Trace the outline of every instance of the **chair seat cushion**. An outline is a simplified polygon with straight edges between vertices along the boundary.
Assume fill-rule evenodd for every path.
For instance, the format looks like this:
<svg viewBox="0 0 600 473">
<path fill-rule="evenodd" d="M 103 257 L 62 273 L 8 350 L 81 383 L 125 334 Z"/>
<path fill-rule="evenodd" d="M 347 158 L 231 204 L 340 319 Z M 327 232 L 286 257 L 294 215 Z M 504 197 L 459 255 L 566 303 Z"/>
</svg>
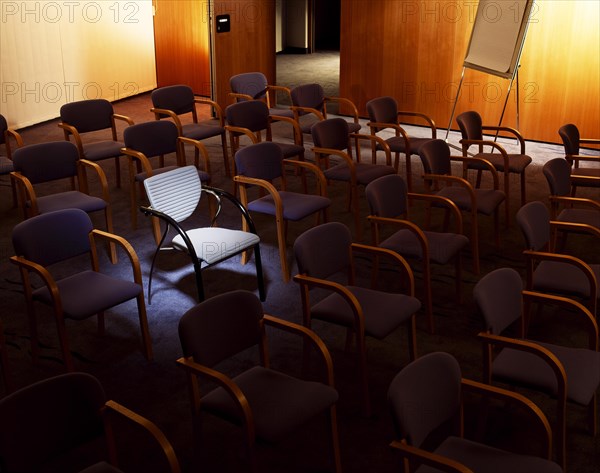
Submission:
<svg viewBox="0 0 600 473">
<path fill-rule="evenodd" d="M 294 119 L 294 114 L 292 110 L 288 108 L 289 109 L 283 108 L 270 108 L 269 110 L 269 114 L 273 117 L 277 116 L 290 118 Z"/>
<path fill-rule="evenodd" d="M 363 311 L 365 322 L 365 334 L 378 339 L 384 338 L 407 320 L 421 308 L 421 304 L 419 300 L 408 295 L 378 291 L 356 286 L 346 286 L 357 299 Z M 311 307 L 311 316 L 316 319 L 324 320 L 347 327 L 354 327 L 354 314 L 348 302 L 337 293 L 333 293 Z"/>
<path fill-rule="evenodd" d="M 201 140 L 216 136 L 221 135 L 225 132 L 224 128 L 222 126 L 202 124 L 191 123 L 182 125 L 183 136 L 189 138 L 197 140 Z"/>
<path fill-rule="evenodd" d="M 307 421 L 328 408 L 338 400 L 338 394 L 335 389 L 325 384 L 297 379 L 286 374 L 256 365 L 233 379 L 247 399 L 255 421 L 257 437 L 270 442 L 275 442 Z M 201 408 L 239 425 L 243 422 L 240 416 L 240 409 L 225 390 L 219 387 L 209 393 L 201 399 Z"/>
<path fill-rule="evenodd" d="M 283 207 L 283 218 L 286 220 L 297 221 L 326 208 L 331 204 L 330 199 L 322 196 L 298 193 L 294 192 L 280 191 L 279 195 L 282 201 Z M 248 210 L 271 215 L 275 215 L 275 206 L 273 198 L 270 194 L 253 201 L 248 204 Z"/>
<path fill-rule="evenodd" d="M 8 174 L 14 170 L 13 162 L 9 158 L 4 156 L 0 156 L 0 175 Z"/>
<path fill-rule="evenodd" d="M 466 236 L 458 234 L 424 231 L 429 245 L 430 261 L 439 264 L 445 264 L 456 256 L 462 248 L 468 245 L 469 241 Z M 395 233 L 381 243 L 379 246 L 396 252 L 406 257 L 422 260 L 423 256 L 422 247 L 420 242 L 412 231 L 404 229 Z"/>
<path fill-rule="evenodd" d="M 557 217 L 557 220 L 563 222 L 578 223 L 590 225 L 600 229 L 600 211 L 593 209 L 567 208 L 563 209 Z M 572 229 L 567 231 L 573 231 Z"/>
<path fill-rule="evenodd" d="M 515 473 L 561 473 L 562 469 L 557 463 L 538 457 L 513 453 L 475 442 L 467 439 L 451 436 L 446 439 L 435 451 L 435 453 L 455 460 L 464 465 L 474 472 L 497 473 L 504 473 L 508 472 Z M 429 466 L 422 466 L 415 471 L 419 473 L 428 473 L 442 471 Z"/>
<path fill-rule="evenodd" d="M 535 269 L 533 277 L 533 289 L 537 291 L 564 294 L 570 294 L 585 297 L 590 297 L 590 285 L 589 281 L 581 270 L 573 265 L 565 263 L 552 261 L 542 261 Z M 600 264 L 592 264 L 590 266 L 598 281 L 600 277 Z"/>
<path fill-rule="evenodd" d="M 104 140 L 102 141 L 89 143 L 83 145 L 85 159 L 92 161 L 96 161 L 114 157 L 122 156 L 121 148 L 125 147 L 124 143 L 110 140 Z"/>
<path fill-rule="evenodd" d="M 56 281 L 60 295 L 65 317 L 81 320 L 106 310 L 128 300 L 135 298 L 141 293 L 143 287 L 133 282 L 119 279 L 94 271 L 88 270 Z M 33 291 L 33 297 L 37 300 L 50 305 L 52 300 L 48 290 L 45 286 Z"/>
<path fill-rule="evenodd" d="M 186 232 L 191 241 L 198 258 L 204 266 L 213 264 L 228 258 L 259 243 L 260 239 L 258 236 L 250 232 L 225 228 L 213 227 L 206 227 L 202 228 L 195 228 Z M 173 247 L 187 252 L 187 248 L 182 237 L 178 234 L 172 241 Z"/>
<path fill-rule="evenodd" d="M 406 145 L 404 137 L 398 136 L 400 137 L 393 137 L 386 140 L 386 142 L 392 152 L 405 153 L 406 149 Z M 418 155 L 421 147 L 425 142 L 431 141 L 431 138 L 427 138 L 409 137 L 410 147 L 410 155 Z M 377 148 L 382 149 L 381 145 L 378 145 Z"/>
<path fill-rule="evenodd" d="M 40 214 L 70 208 L 77 208 L 89 213 L 105 209 L 107 204 L 103 199 L 77 191 L 69 191 L 40 197 L 37 200 L 38 209 Z"/>
<path fill-rule="evenodd" d="M 509 172 L 514 173 L 523 173 L 526 167 L 532 162 L 532 158 L 528 155 L 514 154 L 508 154 L 509 162 Z M 499 153 L 479 153 L 474 156 L 477 158 L 481 158 L 487 160 L 499 171 L 504 172 L 504 160 L 503 155 Z M 467 164 L 469 169 L 480 169 L 484 170 L 489 169 L 485 164 L 477 163 L 471 163 Z"/>
<path fill-rule="evenodd" d="M 300 156 L 300 157 L 304 156 L 305 148 L 302 146 L 294 144 L 277 142 L 276 144 L 279 146 L 283 154 L 284 158 L 288 158 L 296 156 Z"/>
<path fill-rule="evenodd" d="M 491 189 L 474 189 L 476 198 L 477 211 L 485 215 L 491 215 L 505 199 L 505 195 L 502 191 Z M 445 187 L 438 192 L 438 195 L 445 197 L 453 201 L 459 208 L 459 209 L 468 211 L 471 210 L 471 200 L 470 195 L 466 189 L 456 186 L 448 186 L 450 187 Z"/>
<path fill-rule="evenodd" d="M 349 133 L 357 133 L 361 130 L 361 126 L 360 123 L 348 122 L 348 125 Z"/>
<path fill-rule="evenodd" d="M 395 169 L 391 166 L 365 163 L 355 163 L 357 183 L 361 185 L 366 185 L 378 178 L 387 175 L 396 173 Z M 324 171 L 325 178 L 333 180 L 349 182 L 351 174 L 348 166 L 344 163 L 340 163 Z"/>
<path fill-rule="evenodd" d="M 567 398 L 584 406 L 589 404 L 600 384 L 600 353 L 588 349 L 560 346 L 536 341 L 534 342 L 546 348 L 554 354 L 563 365 L 567 376 Z M 542 358 L 519 350 L 504 348 L 493 361 L 492 375 L 497 379 L 543 390 L 551 395 L 556 396 L 557 390 L 556 376 L 548 364 Z"/>
</svg>

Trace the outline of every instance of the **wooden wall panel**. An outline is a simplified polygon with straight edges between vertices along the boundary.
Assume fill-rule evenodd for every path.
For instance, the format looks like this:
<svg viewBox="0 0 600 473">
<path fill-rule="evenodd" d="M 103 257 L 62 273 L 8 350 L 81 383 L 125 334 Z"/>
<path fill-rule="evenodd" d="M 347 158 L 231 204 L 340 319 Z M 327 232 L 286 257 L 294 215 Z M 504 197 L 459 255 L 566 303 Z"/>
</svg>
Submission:
<svg viewBox="0 0 600 473">
<path fill-rule="evenodd" d="M 353 99 L 362 114 L 366 114 L 365 104 L 369 99 L 384 95 L 395 96 L 402 109 L 419 111 L 429 114 L 442 129 L 448 125 L 476 10 L 476 1 L 421 1 L 375 0 L 368 3 L 361 0 L 342 0 L 340 76 L 340 95 Z M 557 129 L 566 122 L 575 122 L 586 136 L 600 136 L 600 43 L 598 35 L 600 19 L 600 3 L 581 0 L 574 2 L 538 2 L 534 8 L 519 72 L 520 110 L 519 128 L 526 138 L 558 143 Z M 471 109 L 479 111 L 486 123 L 496 124 L 500 117 L 509 80 L 467 69 L 455 114 Z M 516 95 L 513 89 L 502 124 L 516 126 Z"/>
<path fill-rule="evenodd" d="M 221 0 L 214 0 L 213 26 L 216 15 L 229 14 L 231 21 L 231 32 L 214 33 L 214 55 L 213 59 L 214 75 L 214 96 L 216 100 L 223 108 L 231 102 L 227 94 L 230 90 L 229 85 L 229 78 L 237 73 L 261 71 L 265 74 L 269 83 L 275 83 L 275 0 L 237 0 L 233 1 Z"/>
<path fill-rule="evenodd" d="M 156 57 L 157 83 L 158 87 L 177 84 L 188 84 L 196 94 L 207 96 L 211 95 L 210 78 L 210 43 L 208 13 L 208 2 L 196 0 L 152 0 L 155 7 L 154 26 Z"/>
</svg>

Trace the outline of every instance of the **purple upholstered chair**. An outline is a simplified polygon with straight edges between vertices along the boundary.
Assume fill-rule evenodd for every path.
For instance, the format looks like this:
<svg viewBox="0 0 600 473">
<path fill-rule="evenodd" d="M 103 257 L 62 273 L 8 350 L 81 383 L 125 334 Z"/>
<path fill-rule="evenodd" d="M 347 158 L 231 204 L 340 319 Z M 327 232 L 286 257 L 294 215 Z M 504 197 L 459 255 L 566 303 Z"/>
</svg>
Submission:
<svg viewBox="0 0 600 473">
<path fill-rule="evenodd" d="M 147 360 L 152 358 L 152 349 L 147 320 L 140 265 L 134 250 L 123 238 L 113 234 L 93 229 L 90 217 L 81 209 L 65 209 L 35 216 L 16 225 L 11 233 L 15 254 L 10 259 L 20 270 L 30 325 L 32 358 L 37 361 L 39 353 L 34 301 L 50 306 L 54 313 L 64 363 L 68 371 L 73 371 L 73 362 L 67 338 L 65 319 L 81 320 L 97 315 L 99 333 L 104 334 L 104 312 L 128 300 L 136 299 L 144 351 Z M 108 240 L 122 248 L 128 255 L 133 276 L 131 281 L 107 275 L 99 271 L 97 240 Z M 74 267 L 65 262 L 87 254 L 91 258 L 91 269 L 82 269 L 80 262 Z M 40 277 L 42 284 L 38 287 L 32 286 L 31 273 Z"/>
<path fill-rule="evenodd" d="M 461 299 L 461 251 L 470 241 L 463 235 L 461 212 L 453 202 L 443 197 L 425 194 L 409 193 L 404 179 L 398 175 L 389 175 L 378 178 L 367 185 L 365 192 L 371 213 L 368 218 L 372 226 L 375 245 L 394 251 L 406 258 L 420 261 L 423 269 L 423 282 L 425 307 L 427 314 L 430 333 L 434 331 L 431 279 L 431 263 L 444 265 L 454 261 L 455 271 L 456 298 L 459 303 Z M 447 207 L 454 217 L 455 233 L 423 230 L 409 220 L 409 198 L 413 201 L 422 201 Z M 396 231 L 381 241 L 381 235 L 384 228 L 396 228 Z"/>
<path fill-rule="evenodd" d="M 88 213 L 103 212 L 108 233 L 113 231 L 112 213 L 106 177 L 104 171 L 95 163 L 85 159 L 80 159 L 77 148 L 74 144 L 66 141 L 56 141 L 24 146 L 17 149 L 13 152 L 14 170 L 10 175 L 17 190 L 18 203 L 24 219 L 54 211 L 71 208 L 80 209 Z M 58 184 L 70 179 L 72 186 L 77 182 L 77 189 L 66 190 L 49 193 L 45 190 L 39 197 L 35 189 L 40 185 L 52 182 Z M 100 185 L 101 197 L 90 195 L 87 171 L 93 171 L 96 175 Z M 110 245 L 112 262 L 116 262 L 116 254 L 114 245 Z"/>
<path fill-rule="evenodd" d="M 591 233 L 600 237 L 600 202 L 592 199 L 577 197 L 572 197 L 571 166 L 568 161 L 562 158 L 555 158 L 545 163 L 542 170 L 550 188 L 551 219 L 555 221 L 570 223 L 575 224 L 574 228 L 570 230 L 566 228 L 563 229 L 564 238 L 562 243 L 564 247 L 567 233 Z"/>
<path fill-rule="evenodd" d="M 106 400 L 105 392 L 97 379 L 88 373 L 76 372 L 51 377 L 25 387 L 0 400 L 0 416 L 2 423 L 0 430 L 0 467 L 2 471 L 21 472 L 55 472 L 78 471 L 89 473 L 117 473 L 123 471 L 117 468 L 117 433 L 115 427 L 119 424 L 112 421 L 117 415 L 125 418 L 151 435 L 156 443 L 147 446 L 145 440 L 136 457 L 147 456 L 154 458 L 151 450 L 158 446 L 164 457 L 157 460 L 166 462 L 164 471 L 179 473 L 181 469 L 172 447 L 162 432 L 152 422 L 112 400 Z"/>
<path fill-rule="evenodd" d="M 276 442 L 314 417 L 324 412 L 329 414 L 335 469 L 337 473 L 341 472 L 336 415 L 336 405 L 338 394 L 333 385 L 333 369 L 329 352 L 321 340 L 311 331 L 299 325 L 264 314 L 262 305 L 255 295 L 246 291 L 237 290 L 215 296 L 197 305 L 184 314 L 179 323 L 179 334 L 184 356 L 177 361 L 185 369 L 190 385 L 191 403 L 195 414 L 205 411 L 241 426 L 245 432 L 249 458 L 253 471 L 261 471 L 257 468 L 254 450 L 257 439 L 272 443 Z M 299 335 L 322 356 L 325 367 L 326 378 L 324 382 L 310 381 L 297 378 L 271 368 L 267 348 L 266 326 Z M 261 363 L 231 377 L 217 369 L 219 363 L 251 348 L 259 349 Z M 199 397 L 197 376 L 216 381 L 219 387 Z"/>
<path fill-rule="evenodd" d="M 318 167 L 311 163 L 295 160 L 284 159 L 281 148 L 276 143 L 262 142 L 240 149 L 235 156 L 237 174 L 233 180 L 240 185 L 240 196 L 242 204 L 247 207 L 249 211 L 271 215 L 275 217 L 283 281 L 288 282 L 290 278 L 290 273 L 286 249 L 287 221 L 298 221 L 312 215 L 317 215 L 315 224 L 319 224 L 321 217 L 323 222 L 328 221 L 328 210 L 331 202 L 327 195 L 327 184 L 322 172 Z M 305 169 L 311 171 L 316 179 L 316 192 L 312 194 L 291 191 L 287 191 L 287 178 L 284 171 L 286 164 L 300 170 Z M 258 197 L 251 201 L 248 195 L 249 187 L 257 186 L 266 191 L 266 195 Z"/>
<path fill-rule="evenodd" d="M 505 208 L 506 226 L 510 223 L 509 195 L 511 195 L 509 179 L 511 173 L 520 175 L 521 206 L 526 203 L 526 169 L 532 161 L 531 157 L 525 154 L 525 140 L 517 130 L 512 127 L 483 125 L 481 116 L 475 111 L 467 111 L 457 116 L 456 120 L 460 129 L 462 137 L 461 141 L 463 153 L 466 157 L 471 146 L 477 146 L 479 152 L 475 154 L 475 158 L 481 158 L 491 163 L 497 171 L 502 172 L 504 177 L 504 191 L 507 198 L 505 202 Z M 492 139 L 484 139 L 484 131 L 498 133 L 508 133 L 518 140 L 520 147 L 520 153 L 514 154 L 508 153 L 502 145 Z M 465 170 L 474 169 L 478 170 L 476 187 L 480 187 L 482 171 L 487 169 L 487 164 L 480 162 L 469 162 Z M 491 148 L 490 152 L 483 152 L 486 145 Z"/>
<path fill-rule="evenodd" d="M 459 364 L 452 355 L 442 352 L 435 352 L 423 356 L 412 362 L 397 374 L 390 385 L 388 392 L 388 399 L 397 439 L 391 444 L 410 465 L 409 471 L 430 472 L 446 471 L 451 472 L 522 472 L 559 473 L 563 471 L 559 465 L 551 461 L 552 431 L 543 412 L 520 394 L 462 378 Z M 463 392 L 474 393 L 519 405 L 545 434 L 542 438 L 545 458 L 536 456 L 513 453 L 465 438 L 463 430 Z M 458 435 L 451 435 L 443 439 L 433 452 L 424 449 L 424 442 L 429 435 L 443 424 L 452 421 L 460 426 Z"/>
<path fill-rule="evenodd" d="M 517 212 L 516 219 L 525 239 L 526 249 L 524 253 L 526 258 L 527 278 L 527 289 L 569 296 L 582 298 L 592 314 L 596 315 L 597 311 L 598 298 L 600 294 L 598 286 L 600 279 L 600 264 L 589 264 L 579 258 L 565 254 L 556 253 L 551 244 L 551 233 L 553 228 L 560 229 L 575 229 L 580 228 L 565 222 L 551 221 L 549 211 L 544 203 L 537 201 L 533 201 L 524 206 Z"/>
<path fill-rule="evenodd" d="M 228 132 L 230 139 L 230 144 L 235 167 L 235 155 L 240 146 L 240 137 L 245 136 L 254 144 L 262 141 L 263 139 L 261 135 L 264 131 L 266 141 L 272 142 L 272 136 L 271 125 L 273 121 L 282 121 L 292 126 L 292 132 L 293 142 L 275 142 L 281 148 L 284 158 L 289 158 L 296 157 L 303 162 L 305 149 L 303 145 L 302 135 L 296 122 L 291 118 L 283 116 L 274 119 L 270 114 L 269 109 L 266 103 L 262 101 L 255 100 L 253 101 L 244 101 L 229 105 L 225 111 L 227 122 L 225 127 Z"/>
<path fill-rule="evenodd" d="M 523 290 L 523 285 L 520 275 L 512 268 L 502 268 L 493 271 L 482 278 L 474 288 L 474 298 L 484 319 L 485 331 L 479 334 L 484 344 L 484 378 L 489 385 L 493 379 L 512 385 L 524 386 L 545 392 L 557 398 L 557 459 L 565 469 L 566 404 L 567 400 L 583 406 L 588 406 L 591 432 L 596 435 L 596 392 L 600 384 L 600 354 L 598 350 L 598 326 L 595 316 L 581 304 L 567 298 Z M 587 348 L 558 345 L 526 339 L 528 322 L 525 318 L 527 312 L 523 310 L 524 303 L 533 303 L 560 305 L 564 315 L 574 322 L 574 317 L 580 319 L 588 332 L 589 343 Z M 502 335 L 506 328 L 520 321 L 518 337 L 514 338 Z M 498 353 L 492 358 L 493 348 L 502 348 Z M 574 329 L 582 325 L 572 325 Z"/>
<path fill-rule="evenodd" d="M 130 126 L 134 123 L 132 119 L 126 116 L 114 113 L 113 105 L 107 100 L 103 99 L 89 99 L 68 103 L 61 106 L 60 111 L 60 122 L 58 126 L 64 130 L 65 139 L 69 141 L 72 136 L 78 150 L 80 159 L 86 159 L 94 162 L 106 159 L 113 158 L 115 163 L 116 183 L 119 188 L 121 184 L 120 173 L 120 163 L 121 149 L 124 145 L 118 139 L 117 120 L 121 120 Z M 110 139 L 86 139 L 85 144 L 83 135 L 96 132 L 111 129 Z"/>
<path fill-rule="evenodd" d="M 385 140 L 391 151 L 395 153 L 395 157 L 396 167 L 398 167 L 399 155 L 401 153 L 405 154 L 406 164 L 406 178 L 409 192 L 412 192 L 412 176 L 411 155 L 419 155 L 419 148 L 426 142 L 437 137 L 437 132 L 436 126 L 433 120 L 423 113 L 407 111 L 399 111 L 397 103 L 393 97 L 387 96 L 383 96 L 371 100 L 366 103 L 367 112 L 370 120 L 368 124 L 372 135 L 386 129 L 392 129 L 394 132 L 394 136 Z M 431 130 L 431 137 L 411 137 L 402 127 L 400 121 L 400 117 L 409 117 L 424 122 L 425 126 Z"/>
<path fill-rule="evenodd" d="M 349 228 L 338 222 L 330 222 L 312 228 L 298 237 L 294 244 L 294 251 L 299 273 L 293 280 L 300 284 L 303 311 L 304 325 L 310 328 L 312 319 L 322 320 L 347 328 L 347 348 L 349 348 L 353 334 L 356 340 L 358 364 L 365 414 L 370 415 L 371 409 L 368 380 L 365 336 L 382 340 L 402 325 L 406 325 L 408 334 L 409 356 L 411 360 L 416 358 L 415 314 L 421 307 L 420 301 L 414 297 L 414 277 L 409 265 L 400 255 L 387 249 L 352 243 Z M 387 259 L 397 264 L 404 273 L 399 279 L 409 281 L 407 294 L 380 291 L 355 285 L 354 278 L 354 253 L 365 254 Z M 310 295 L 313 288 L 322 288 L 331 293 L 323 299 L 313 304 Z M 334 278 L 339 275 L 346 275 L 347 284 L 340 283 Z"/>
<path fill-rule="evenodd" d="M 328 181 L 337 181 L 346 182 L 348 186 L 348 209 L 352 208 L 354 216 L 357 240 L 361 240 L 362 234 L 362 225 L 360 219 L 360 206 L 358 192 L 358 186 L 365 186 L 379 177 L 391 174 L 396 174 L 397 170 L 391 164 L 391 152 L 383 140 L 375 136 L 351 133 L 347 121 L 341 118 L 329 118 L 314 124 L 312 130 L 314 146 L 313 150 L 317 164 L 324 170 L 324 174 Z M 373 144 L 380 144 L 385 152 L 385 164 L 379 164 L 373 159 L 369 162 L 362 162 L 358 145 L 357 147 L 356 160 L 354 160 L 349 152 L 349 141 L 352 138 L 358 141 L 365 140 Z M 331 157 L 335 158 L 336 163 L 330 163 Z"/>
<path fill-rule="evenodd" d="M 14 169 L 12 158 L 12 148 L 10 142 L 11 138 L 14 140 L 17 147 L 23 146 L 23 141 L 19 133 L 9 128 L 6 118 L 0 114 L 0 145 L 4 145 L 5 149 L 5 154 L 0 154 L 0 176 L 9 175 Z M 11 182 L 11 185 L 13 197 L 13 205 L 17 206 L 17 197 L 14 183 Z"/>
<path fill-rule="evenodd" d="M 600 138 L 581 138 L 580 133 L 576 125 L 572 124 L 568 124 L 561 126 L 558 132 L 563 142 L 565 153 L 565 158 L 572 167 L 571 176 L 572 192 L 572 196 L 575 196 L 577 187 L 589 187 L 596 188 L 600 187 L 600 167 L 596 164 L 600 163 L 600 155 L 584 154 L 580 154 L 580 149 L 581 145 L 587 145 L 598 146 L 600 143 Z M 588 167 L 580 167 L 581 162 L 593 164 Z"/>
<path fill-rule="evenodd" d="M 497 248 L 500 244 L 499 221 L 498 208 L 506 198 L 505 194 L 498 189 L 498 180 L 497 171 L 488 161 L 478 158 L 451 156 L 450 149 L 445 141 L 438 139 L 425 142 L 420 149 L 420 155 L 425 171 L 424 178 L 427 191 L 446 198 L 455 203 L 460 210 L 470 214 L 471 235 L 470 239 L 473 259 L 473 270 L 477 275 L 479 271 L 479 238 L 478 215 L 494 216 L 494 231 Z M 481 189 L 473 187 L 466 179 L 452 175 L 452 160 L 463 162 L 465 164 L 472 163 L 476 164 L 487 165 L 490 172 L 494 178 L 492 188 Z"/>
<path fill-rule="evenodd" d="M 157 119 L 170 118 L 176 124 L 179 136 L 198 141 L 220 136 L 225 169 L 227 177 L 231 175 L 228 158 L 224 117 L 221 107 L 215 102 L 207 98 L 195 96 L 191 87 L 184 85 L 173 85 L 156 89 L 150 94 L 153 105 L 152 111 Z M 214 123 L 200 122 L 198 116 L 197 105 L 208 105 L 215 116 Z M 195 147 L 195 159 L 199 159 L 200 148 Z M 191 113 L 191 122 L 182 120 L 181 116 L 189 117 Z"/>
<path fill-rule="evenodd" d="M 293 113 L 289 106 L 285 108 L 277 106 L 277 94 L 282 93 L 291 104 L 290 90 L 288 87 L 271 85 L 269 84 L 265 75 L 260 72 L 249 72 L 235 75 L 230 78 L 230 86 L 231 90 L 229 96 L 234 98 L 236 102 L 252 100 L 259 100 L 266 103 L 270 114 L 276 121 L 278 117 L 293 118 Z"/>
</svg>

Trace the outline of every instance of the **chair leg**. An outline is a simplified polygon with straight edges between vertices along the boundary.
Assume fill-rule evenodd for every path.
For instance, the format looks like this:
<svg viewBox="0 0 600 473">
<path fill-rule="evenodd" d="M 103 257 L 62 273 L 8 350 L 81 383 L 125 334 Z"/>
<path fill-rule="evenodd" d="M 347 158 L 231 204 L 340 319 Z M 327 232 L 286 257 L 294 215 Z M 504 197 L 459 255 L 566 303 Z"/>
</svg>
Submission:
<svg viewBox="0 0 600 473">
<path fill-rule="evenodd" d="M 254 248 L 255 261 L 257 280 L 260 301 L 264 302 L 266 299 L 266 295 L 262 265 L 262 263 L 259 245 L 258 243 Z"/>
<path fill-rule="evenodd" d="M 110 206 L 107 206 L 105 210 L 105 220 L 107 232 L 114 233 L 113 223 L 112 218 L 112 212 Z M 118 258 L 117 254 L 116 245 L 113 241 L 108 243 L 109 249 L 109 254 L 110 260 L 112 264 L 116 264 L 118 262 Z"/>
<path fill-rule="evenodd" d="M 332 446 L 334 459 L 335 471 L 337 473 L 342 473 L 340 450 L 339 441 L 339 437 L 337 423 L 337 414 L 335 405 L 332 405 L 329 411 L 329 419 L 331 432 Z"/>
<path fill-rule="evenodd" d="M 429 333 L 433 334 L 435 329 L 434 324 L 432 304 L 431 275 L 431 267 L 430 262 L 423 260 L 423 282 L 424 290 L 425 308 L 427 319 Z"/>
<path fill-rule="evenodd" d="M 405 152 L 406 162 L 406 179 L 408 192 L 412 192 L 413 187 L 412 184 L 412 171 L 411 156 L 410 151 Z"/>
<path fill-rule="evenodd" d="M 285 230 L 283 227 L 287 223 L 278 218 L 276 221 L 278 244 L 279 250 L 282 275 L 284 282 L 289 283 L 290 277 L 287 260 Z"/>
<path fill-rule="evenodd" d="M 144 298 L 143 289 L 136 298 L 137 300 L 138 312 L 144 352 L 144 354 L 147 360 L 152 360 L 153 358 L 151 337 L 150 336 L 148 324 L 146 308 Z"/>
<path fill-rule="evenodd" d="M 231 171 L 229 161 L 228 153 L 226 136 L 224 132 L 221 136 L 222 147 L 223 153 L 223 157 L 226 175 L 227 177 L 231 177 Z"/>
<path fill-rule="evenodd" d="M 116 184 L 117 188 L 121 188 L 121 176 L 120 161 L 120 157 L 116 157 L 114 158 L 115 166 L 115 170 Z"/>
</svg>

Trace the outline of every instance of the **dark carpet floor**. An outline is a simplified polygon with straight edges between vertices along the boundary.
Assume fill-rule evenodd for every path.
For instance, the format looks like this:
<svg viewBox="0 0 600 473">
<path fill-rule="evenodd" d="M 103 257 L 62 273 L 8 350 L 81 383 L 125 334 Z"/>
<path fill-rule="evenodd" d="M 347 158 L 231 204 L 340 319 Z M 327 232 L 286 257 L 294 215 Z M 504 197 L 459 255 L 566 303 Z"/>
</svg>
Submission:
<svg viewBox="0 0 600 473">
<path fill-rule="evenodd" d="M 240 430 L 210 416 L 203 419 L 201 438 L 196 443 L 192 436 L 192 420 L 185 377 L 174 361 L 182 355 L 176 328 L 181 315 L 196 303 L 193 271 L 184 254 L 160 256 L 148 313 L 155 360 L 148 362 L 142 355 L 135 303 L 126 303 L 109 312 L 105 336 L 97 336 L 95 319 L 66 324 L 77 369 L 93 374 L 101 381 L 109 397 L 153 420 L 171 440 L 186 472 L 229 472 L 246 471 Z M 404 328 L 382 341 L 368 340 L 369 376 L 374 415 L 366 419 L 362 414 L 355 356 L 344 351 L 345 330 L 315 322 L 314 328 L 332 352 L 336 384 L 339 392 L 338 415 L 343 468 L 345 472 L 400 472 L 398 457 L 388 446 L 394 434 L 386 402 L 387 387 L 394 376 L 409 360 Z M 12 229 L 22 218 L 12 205 L 7 180 L 2 180 L 0 207 L 0 281 L 2 321 L 8 346 L 9 367 L 17 388 L 63 372 L 55 326 L 49 311 L 41 307 L 39 321 L 43 357 L 38 365 L 32 364 L 29 352 L 29 333 L 19 275 L 8 259 L 13 253 L 10 237 Z M 418 355 L 445 350 L 456 357 L 466 378 L 482 379 L 482 350 L 476 335 L 482 326 L 473 302 L 472 289 L 480 276 L 473 274 L 469 251 L 464 260 L 462 305 L 455 304 L 452 266 L 434 268 L 432 277 L 436 334 L 427 333 L 424 314 L 417 316 Z M 260 472 L 305 472 L 332 471 L 325 420 L 312 423 L 280 444 L 259 446 Z M 273 220 L 257 215 L 255 220 L 260 237 L 267 284 L 266 313 L 295 322 L 301 322 L 300 294 L 296 283 L 282 283 Z M 113 162 L 101 163 L 108 176 L 116 233 L 126 238 L 140 255 L 146 281 L 154 248 L 149 222 L 140 214 L 138 230 L 132 230 L 129 218 L 129 193 L 125 163 L 121 163 L 125 183 L 121 189 L 115 187 Z M 501 247 L 495 248 L 490 219 L 481 218 L 481 276 L 498 267 L 514 267 L 524 276 L 523 239 L 516 224 L 501 228 Z M 600 443 L 586 430 L 586 408 L 570 404 L 567 425 L 567 460 L 569 472 L 596 473 L 600 462 Z M 487 439 L 497 445 L 526 450 L 537 445 L 526 421 L 505 406 L 496 406 L 491 411 Z M 236 288 L 256 290 L 253 261 L 243 267 L 237 258 L 204 272 L 207 297 Z M 129 434 L 122 436 L 123 470 L 135 472 L 165 471 L 149 443 Z M 565 320 L 566 316 L 551 308 L 544 311 L 531 327 L 531 337 L 556 337 L 585 345 L 585 337 Z M 547 187 L 541 171 L 541 163 L 562 153 L 559 147 L 542 143 L 528 143 L 528 151 L 536 158 L 528 171 L 528 200 L 547 200 Z M 300 360 L 301 346 L 287 336 L 273 334 L 271 353 L 276 365 L 287 369 Z M 148 93 L 115 103 L 116 112 L 131 116 L 137 123 L 152 119 Z M 56 120 L 21 131 L 26 144 L 63 139 Z M 210 140 L 209 148 L 213 169 L 212 185 L 231 191 L 232 183 L 224 174 L 219 140 Z M 331 218 L 351 225 L 351 215 L 345 209 L 346 186 L 331 186 L 330 193 L 333 201 Z M 587 237 L 572 238 L 567 250 L 591 262 L 598 262 L 600 254 Z M 520 391 L 534 399 L 553 422 L 556 403 L 547 396 L 524 390 Z M 382 267 L 382 282 L 389 288 L 401 288 L 397 273 L 391 267 Z M 314 224 L 313 220 L 289 224 L 289 248 L 296 237 Z M 254 356 L 244 353 L 226 367 L 236 371 L 249 364 Z M 361 191 L 364 242 L 369 243 L 370 233 L 366 219 L 367 208 Z M 240 227 L 239 219 L 226 208 L 223 225 Z M 368 283 L 369 261 L 359 260 L 361 282 Z M 422 189 L 420 163 L 413 158 L 416 190 Z M 286 140 L 290 135 L 279 123 L 275 128 L 276 135 Z M 421 270 L 414 264 L 418 296 L 421 292 Z M 104 254 L 103 267 L 117 274 L 127 268 L 111 268 Z M 518 192 L 510 196 L 514 216 L 519 200 Z M 203 224 L 207 218 L 199 215 L 192 223 Z M 415 217 L 422 222 L 422 212 L 415 208 Z M 518 179 L 513 177 L 511 185 L 518 189 Z M 201 204 L 200 211 L 206 215 L 206 206 Z M 103 228 L 101 219 L 96 220 L 98 227 Z M 414 127 L 416 135 L 423 131 Z"/>
</svg>

